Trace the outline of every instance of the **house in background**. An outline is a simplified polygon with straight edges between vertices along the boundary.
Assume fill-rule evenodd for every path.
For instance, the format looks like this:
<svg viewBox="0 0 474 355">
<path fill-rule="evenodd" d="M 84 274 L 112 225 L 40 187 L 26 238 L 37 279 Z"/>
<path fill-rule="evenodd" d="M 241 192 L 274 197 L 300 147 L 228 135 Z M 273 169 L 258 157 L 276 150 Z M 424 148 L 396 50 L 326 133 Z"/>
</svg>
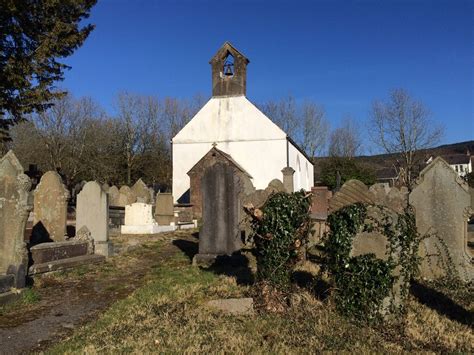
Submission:
<svg viewBox="0 0 474 355">
<path fill-rule="evenodd" d="M 258 189 L 264 189 L 272 179 L 283 179 L 282 169 L 288 167 L 294 169 L 293 181 L 295 190 L 303 189 L 309 192 L 313 184 L 313 164 L 303 150 L 283 131 L 246 98 L 246 71 L 249 60 L 227 41 L 210 61 L 212 69 L 212 97 L 181 131 L 172 140 L 173 170 L 173 195 L 176 202 L 184 203 L 189 202 L 190 179 L 187 173 L 214 147 L 225 153 L 237 164 L 251 176 L 253 185 Z"/>
<path fill-rule="evenodd" d="M 465 154 L 450 154 L 440 155 L 451 167 L 461 177 L 465 176 L 473 171 L 474 160 L 474 156 L 471 155 L 468 149 Z M 429 164 L 434 160 L 435 156 L 430 156 L 426 163 Z"/>
</svg>

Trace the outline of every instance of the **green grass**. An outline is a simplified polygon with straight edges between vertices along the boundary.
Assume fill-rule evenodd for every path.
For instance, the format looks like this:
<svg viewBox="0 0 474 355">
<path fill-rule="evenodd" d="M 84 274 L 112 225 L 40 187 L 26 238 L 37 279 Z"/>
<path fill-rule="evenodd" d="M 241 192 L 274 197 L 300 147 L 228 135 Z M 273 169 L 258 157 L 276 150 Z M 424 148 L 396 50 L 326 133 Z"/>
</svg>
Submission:
<svg viewBox="0 0 474 355">
<path fill-rule="evenodd" d="M 320 302 L 309 293 L 301 290 L 299 299 L 284 314 L 258 313 L 248 316 L 232 316 L 208 309 L 205 305 L 206 301 L 219 298 L 244 297 L 251 291 L 248 286 L 237 285 L 234 278 L 216 274 L 191 266 L 188 258 L 179 253 L 161 263 L 153 272 L 147 283 L 125 299 L 114 304 L 96 321 L 76 330 L 72 336 L 47 351 L 52 354 L 73 353 L 106 353 L 129 352 L 138 353 L 161 352 L 174 352 L 285 353 L 318 352 L 325 350 L 355 352 L 398 352 L 402 351 L 473 352 L 474 336 L 471 328 L 442 316 L 412 299 L 406 321 L 402 326 L 389 324 L 372 328 L 351 323 L 338 315 L 330 301 Z"/>
<path fill-rule="evenodd" d="M 30 288 L 26 288 L 28 289 L 24 289 L 19 299 L 5 305 L 0 305 L 0 316 L 8 312 L 14 311 L 22 307 L 34 304 L 40 301 L 41 297 L 38 292 Z"/>
</svg>

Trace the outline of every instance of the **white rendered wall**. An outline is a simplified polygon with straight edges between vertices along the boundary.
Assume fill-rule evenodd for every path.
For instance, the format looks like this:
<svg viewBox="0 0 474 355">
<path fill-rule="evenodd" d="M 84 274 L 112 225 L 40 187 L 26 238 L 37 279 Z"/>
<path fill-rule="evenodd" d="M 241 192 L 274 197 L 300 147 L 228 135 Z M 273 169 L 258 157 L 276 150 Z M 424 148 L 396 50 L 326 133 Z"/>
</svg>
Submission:
<svg viewBox="0 0 474 355">
<path fill-rule="evenodd" d="M 251 175 L 254 186 L 258 189 L 264 189 L 271 180 L 276 178 L 283 180 L 281 171 L 287 164 L 287 134 L 275 124 L 259 110 L 244 96 L 211 98 L 186 126 L 173 138 L 173 195 L 175 202 L 189 189 L 190 183 L 187 173 L 212 147 L 215 142 L 217 148 L 231 155 L 234 160 Z M 304 188 L 309 191 L 313 181 L 313 166 L 306 168 L 306 158 L 297 150 L 289 144 L 297 153 L 290 151 L 290 156 L 300 156 L 304 176 L 299 176 L 300 184 L 295 184 L 295 188 Z M 308 174 L 311 178 L 309 183 Z"/>
<path fill-rule="evenodd" d="M 295 191 L 302 189 L 309 192 L 314 185 L 314 167 L 308 159 L 296 148 L 289 141 L 289 166 L 295 170 L 294 177 L 294 187 Z"/>
<path fill-rule="evenodd" d="M 276 178 L 282 180 L 282 175 L 281 171 L 286 165 L 286 139 L 281 140 L 263 141 L 227 142 L 217 143 L 216 147 L 221 150 L 231 155 L 234 160 L 252 176 L 252 182 L 257 189 L 262 189 L 266 188 L 269 182 Z M 189 189 L 190 183 L 189 177 L 187 173 L 212 147 L 212 143 L 195 143 L 179 144 L 173 143 L 173 194 L 175 201 L 184 193 Z"/>
</svg>

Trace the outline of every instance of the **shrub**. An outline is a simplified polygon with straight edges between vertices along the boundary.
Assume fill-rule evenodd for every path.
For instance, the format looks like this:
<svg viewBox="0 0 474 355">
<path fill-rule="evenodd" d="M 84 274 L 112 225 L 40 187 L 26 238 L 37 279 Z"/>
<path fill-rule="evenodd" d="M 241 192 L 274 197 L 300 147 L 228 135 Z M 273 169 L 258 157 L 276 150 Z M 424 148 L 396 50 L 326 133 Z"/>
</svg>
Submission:
<svg viewBox="0 0 474 355">
<path fill-rule="evenodd" d="M 264 281 L 269 283 L 274 287 L 280 290 L 285 290 L 289 288 L 292 269 L 301 254 L 302 247 L 306 245 L 310 226 L 310 218 L 309 213 L 311 202 L 310 195 L 302 191 L 289 194 L 281 192 L 271 196 L 261 209 L 247 208 L 247 212 L 252 216 L 252 232 L 250 236 L 254 241 L 257 255 L 257 281 Z"/>
</svg>

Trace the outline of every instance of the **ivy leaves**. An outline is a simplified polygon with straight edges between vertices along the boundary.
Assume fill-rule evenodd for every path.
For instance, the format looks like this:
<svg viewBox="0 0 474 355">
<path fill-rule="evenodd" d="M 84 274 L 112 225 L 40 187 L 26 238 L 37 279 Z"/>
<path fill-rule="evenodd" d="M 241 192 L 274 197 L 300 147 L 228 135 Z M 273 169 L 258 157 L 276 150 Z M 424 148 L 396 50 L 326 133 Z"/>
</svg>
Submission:
<svg viewBox="0 0 474 355">
<path fill-rule="evenodd" d="M 253 232 L 251 236 L 254 240 L 257 253 L 257 280 L 262 281 L 267 281 L 275 287 L 284 290 L 289 288 L 292 267 L 296 262 L 301 252 L 301 248 L 306 245 L 310 226 L 309 212 L 311 201 L 310 194 L 309 195 L 302 191 L 290 194 L 281 192 L 271 196 L 262 208 L 260 213 L 256 209 L 253 213 L 254 217 L 252 223 Z M 255 217 L 257 214 L 259 218 Z"/>
<path fill-rule="evenodd" d="M 357 203 L 343 208 L 335 212 L 328 217 L 330 231 L 323 240 L 323 246 L 325 254 L 323 261 L 323 270 L 327 271 L 332 278 L 335 285 L 335 293 L 336 307 L 340 313 L 351 318 L 370 321 L 378 317 L 384 310 L 384 299 L 393 295 L 393 288 L 396 281 L 400 286 L 401 307 L 408 294 L 410 280 L 417 273 L 419 262 L 418 249 L 421 239 L 416 229 L 416 221 L 412 210 L 407 208 L 403 214 L 398 214 L 395 218 L 391 218 L 387 209 L 382 206 L 374 206 L 380 214 L 379 220 L 368 216 L 367 204 Z M 350 256 L 353 240 L 357 233 L 364 231 L 369 232 L 376 231 L 386 236 L 389 243 L 387 260 L 378 259 L 374 254 L 365 254 L 353 257 Z M 393 272 L 396 268 L 400 270 L 398 276 Z"/>
</svg>

